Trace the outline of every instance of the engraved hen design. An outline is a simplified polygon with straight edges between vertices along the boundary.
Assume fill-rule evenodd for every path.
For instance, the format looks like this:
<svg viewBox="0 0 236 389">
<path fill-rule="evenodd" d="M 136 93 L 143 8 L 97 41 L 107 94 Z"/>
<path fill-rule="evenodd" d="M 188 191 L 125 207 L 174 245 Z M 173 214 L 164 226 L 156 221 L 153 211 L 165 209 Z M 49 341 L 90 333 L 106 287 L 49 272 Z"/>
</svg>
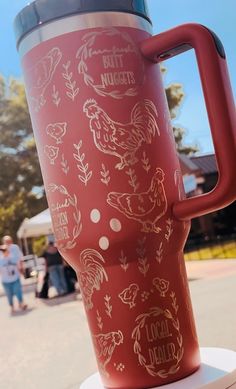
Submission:
<svg viewBox="0 0 236 389">
<path fill-rule="evenodd" d="M 58 123 L 50 124 L 46 127 L 46 133 L 50 136 L 56 140 L 56 144 L 61 144 L 62 142 L 62 138 L 66 133 L 67 127 L 67 123 L 63 122 L 62 123 Z"/>
<path fill-rule="evenodd" d="M 122 213 L 127 217 L 135 220 L 142 224 L 142 232 L 152 232 L 159 233 L 161 230 L 157 223 L 160 218 L 166 213 L 167 209 L 167 201 L 164 187 L 163 183 L 164 179 L 164 174 L 163 169 L 157 168 L 155 173 L 151 181 L 150 187 L 146 192 L 138 193 L 129 193 L 109 192 L 107 199 L 108 204 L 115 208 Z"/>
<path fill-rule="evenodd" d="M 33 68 L 27 71 L 27 83 L 29 86 L 29 98 L 33 101 L 35 110 L 37 111 L 47 102 L 44 95 L 46 90 L 50 83 L 55 72 L 57 66 L 62 58 L 62 54 L 59 48 L 56 47 L 52 49 L 43 57 L 35 64 Z"/>
<path fill-rule="evenodd" d="M 160 135 L 159 129 L 157 123 L 158 114 L 155 105 L 150 100 L 146 99 L 137 103 L 132 109 L 129 123 L 122 123 L 112 120 L 108 115 L 98 104 L 94 99 L 89 99 L 84 104 L 83 109 L 90 121 L 89 123 L 91 131 L 93 135 L 94 142 L 98 150 L 106 154 L 112 155 L 119 158 L 120 162 L 116 164 L 116 168 L 120 170 L 127 166 L 135 164 L 138 160 L 135 155 L 137 151 L 143 143 L 151 144 L 152 139 L 156 134 Z"/>
<path fill-rule="evenodd" d="M 162 279 L 161 279 L 157 277 L 158 278 L 153 279 L 153 284 L 160 293 L 161 298 L 162 297 L 166 297 L 165 296 L 169 288 L 169 281 Z"/>
<path fill-rule="evenodd" d="M 123 343 L 124 338 L 122 333 L 120 330 L 115 332 L 115 331 L 108 333 L 103 334 L 93 335 L 93 339 L 96 351 L 99 361 L 99 365 L 103 373 L 107 376 L 109 375 L 106 371 L 106 366 L 110 361 L 116 347 Z"/>
<path fill-rule="evenodd" d="M 103 258 L 100 253 L 95 250 L 91 249 L 86 249 L 81 252 L 80 257 L 81 268 L 78 274 L 78 280 L 81 288 L 81 292 L 86 309 L 89 310 L 93 308 L 92 296 L 95 290 L 100 291 L 101 285 L 104 281 L 108 281 L 108 277 L 106 272 L 102 264 L 105 262 Z"/>
<path fill-rule="evenodd" d="M 51 165 L 54 165 L 55 163 L 55 161 L 58 156 L 59 149 L 58 147 L 50 146 L 46 145 L 44 148 L 44 152 L 49 159 Z"/>
<path fill-rule="evenodd" d="M 132 308 L 136 305 L 135 300 L 137 296 L 139 290 L 139 286 L 137 284 L 133 283 L 127 288 L 122 291 L 119 295 L 119 297 L 124 304 L 128 304 L 130 308 Z"/>
</svg>

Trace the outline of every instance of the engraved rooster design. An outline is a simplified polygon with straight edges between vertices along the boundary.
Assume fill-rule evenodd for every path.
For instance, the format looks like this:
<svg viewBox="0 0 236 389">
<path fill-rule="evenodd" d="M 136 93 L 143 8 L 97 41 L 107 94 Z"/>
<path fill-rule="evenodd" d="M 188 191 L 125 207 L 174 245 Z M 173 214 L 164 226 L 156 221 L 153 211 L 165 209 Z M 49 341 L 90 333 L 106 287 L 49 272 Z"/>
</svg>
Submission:
<svg viewBox="0 0 236 389">
<path fill-rule="evenodd" d="M 61 144 L 62 142 L 62 137 L 66 134 L 67 128 L 67 123 L 65 122 L 61 122 L 63 123 L 59 123 L 49 124 L 46 128 L 46 133 L 50 136 L 56 140 L 56 144 Z"/>
<path fill-rule="evenodd" d="M 98 104 L 94 99 L 89 99 L 84 104 L 83 109 L 90 121 L 90 129 L 93 135 L 94 142 L 98 150 L 106 154 L 112 155 L 120 159 L 120 161 L 115 167 L 120 170 L 127 166 L 135 164 L 138 160 L 135 155 L 137 151 L 143 143 L 151 144 L 153 138 L 156 134 L 160 135 L 160 133 L 157 122 L 158 113 L 156 108 L 152 101 L 145 99 L 137 103 L 133 108 L 131 112 L 131 117 L 129 122 L 124 124 L 113 120 L 107 114 Z"/>
<path fill-rule="evenodd" d="M 29 86 L 29 95 L 31 100 L 33 101 L 35 110 L 38 111 L 46 102 L 45 95 L 44 97 L 45 92 L 51 81 L 55 72 L 57 66 L 62 58 L 62 54 L 59 48 L 54 47 L 43 57 L 34 65 L 34 67 L 27 72 L 27 82 Z"/>
<path fill-rule="evenodd" d="M 119 329 L 119 331 L 115 331 L 103 334 L 93 335 L 93 339 L 95 347 L 96 352 L 101 370 L 106 376 L 110 376 L 109 375 L 106 370 L 106 366 L 110 361 L 116 347 L 123 343 L 124 338 L 122 333 Z"/>
<path fill-rule="evenodd" d="M 58 156 L 59 150 L 59 148 L 58 147 L 50 146 L 46 145 L 44 148 L 44 152 L 49 159 L 50 160 L 50 164 L 53 165 L 55 164 L 55 161 Z"/>
<path fill-rule="evenodd" d="M 163 169 L 157 168 L 155 173 L 151 181 L 150 186 L 146 192 L 138 193 L 129 193 L 109 192 L 107 199 L 108 204 L 115 208 L 122 213 L 127 217 L 135 220 L 142 224 L 142 231 L 147 233 L 152 232 L 159 233 L 161 230 L 157 224 L 158 220 L 166 213 L 167 209 L 167 201 L 164 187 L 163 183 L 164 179 L 164 174 Z"/>
<path fill-rule="evenodd" d="M 108 277 L 103 265 L 101 264 L 105 262 L 103 258 L 100 253 L 93 249 L 86 249 L 81 252 L 80 257 L 81 268 L 78 274 L 78 280 L 81 288 L 81 292 L 86 309 L 89 310 L 93 308 L 92 296 L 95 290 L 100 291 L 101 285 L 104 281 L 108 281 Z"/>
<path fill-rule="evenodd" d="M 161 298 L 162 297 L 166 297 L 165 296 L 169 288 L 169 281 L 163 279 L 156 277 L 158 278 L 153 279 L 153 284 L 160 293 Z"/>
<path fill-rule="evenodd" d="M 136 305 L 135 300 L 137 296 L 139 290 L 139 286 L 136 284 L 134 283 L 129 286 L 129 287 L 125 289 L 118 295 L 121 300 L 124 304 L 128 304 L 130 308 L 132 308 Z"/>
</svg>

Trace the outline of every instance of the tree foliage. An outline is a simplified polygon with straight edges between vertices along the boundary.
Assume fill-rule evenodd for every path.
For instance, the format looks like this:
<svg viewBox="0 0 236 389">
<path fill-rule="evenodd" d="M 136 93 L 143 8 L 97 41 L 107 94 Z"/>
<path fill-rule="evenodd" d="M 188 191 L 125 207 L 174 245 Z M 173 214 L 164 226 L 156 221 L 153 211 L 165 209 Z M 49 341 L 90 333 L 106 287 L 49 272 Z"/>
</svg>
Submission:
<svg viewBox="0 0 236 389">
<path fill-rule="evenodd" d="M 173 83 L 165 89 L 169 108 L 171 117 L 172 121 L 173 120 L 177 117 L 178 111 L 180 107 L 183 102 L 184 94 L 183 89 L 181 84 L 177 83 Z M 173 126 L 173 131 L 177 148 L 178 152 L 187 155 L 191 155 L 198 151 L 198 147 L 195 145 L 188 145 L 184 144 L 185 131 L 183 128 L 179 127 Z"/>
<path fill-rule="evenodd" d="M 47 203 L 43 192 L 39 197 L 34 191 L 42 189 L 42 179 L 34 140 L 32 130 L 24 89 L 23 83 L 13 79 L 9 81 L 9 85 L 2 76 L 0 79 L 0 180 L 0 235 L 9 234 L 14 236 L 20 224 L 25 217 L 29 217 L 45 208 Z"/>
<path fill-rule="evenodd" d="M 8 83 L 3 77 L 0 77 L 0 185 L 0 235 L 9 234 L 15 237 L 17 229 L 25 217 L 31 217 L 47 207 L 47 203 L 43 187 L 42 179 L 32 129 L 23 83 L 12 78 Z M 179 108 L 182 102 L 184 96 L 181 84 L 173 84 L 166 88 L 166 94 L 172 119 L 175 119 Z M 174 127 L 173 130 L 177 145 L 177 149 L 186 154 L 190 154 L 195 152 L 196 148 L 192 146 L 186 146 L 183 144 L 184 136 L 184 129 Z M 36 188 L 42 193 L 39 197 L 35 192 Z"/>
</svg>

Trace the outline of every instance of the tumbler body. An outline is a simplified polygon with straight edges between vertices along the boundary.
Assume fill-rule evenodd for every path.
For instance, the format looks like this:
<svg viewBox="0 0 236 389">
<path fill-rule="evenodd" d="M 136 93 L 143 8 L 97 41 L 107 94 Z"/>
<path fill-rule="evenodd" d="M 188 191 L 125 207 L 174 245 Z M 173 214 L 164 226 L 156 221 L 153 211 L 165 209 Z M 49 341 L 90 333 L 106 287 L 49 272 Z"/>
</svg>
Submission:
<svg viewBox="0 0 236 389">
<path fill-rule="evenodd" d="M 133 389 L 153 387 L 181 379 L 196 370 L 200 363 L 199 350 L 183 256 L 183 249 L 190 227 L 190 222 L 177 220 L 172 213 L 172 205 L 185 197 L 178 157 L 176 150 L 160 67 L 142 56 L 139 48 L 141 43 L 151 36 L 151 24 L 141 16 L 119 12 L 96 12 L 65 17 L 38 27 L 23 38 L 19 46 L 31 118 L 56 240 L 60 252 L 77 273 L 99 369 L 105 388 Z"/>
</svg>

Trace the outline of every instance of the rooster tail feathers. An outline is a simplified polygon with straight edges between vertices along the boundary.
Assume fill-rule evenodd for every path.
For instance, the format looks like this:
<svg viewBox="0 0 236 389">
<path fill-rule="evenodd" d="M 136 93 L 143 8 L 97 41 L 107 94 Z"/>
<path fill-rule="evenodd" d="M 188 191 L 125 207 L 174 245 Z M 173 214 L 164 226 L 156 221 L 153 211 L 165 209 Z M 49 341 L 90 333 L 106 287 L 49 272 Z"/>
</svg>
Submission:
<svg viewBox="0 0 236 389">
<path fill-rule="evenodd" d="M 114 207 L 117 207 L 119 204 L 119 198 L 120 194 L 118 193 L 112 192 L 108 194 L 107 200 L 108 204 Z"/>
<path fill-rule="evenodd" d="M 156 108 L 153 102 L 147 99 L 145 99 L 137 103 L 134 107 L 131 113 L 131 121 L 138 130 L 143 139 L 146 143 L 150 144 L 152 139 L 156 134 L 160 135 L 159 127 L 157 123 L 158 113 Z"/>
<path fill-rule="evenodd" d="M 60 61 L 62 57 L 62 54 L 59 48 L 55 47 L 56 48 L 52 48 L 47 55 L 47 57 L 51 59 L 51 65 L 52 69 L 54 69 Z"/>
<path fill-rule="evenodd" d="M 104 279 L 108 282 L 108 277 L 106 272 L 104 268 L 100 262 L 104 263 L 105 262 L 101 254 L 95 250 L 91 249 L 86 249 L 84 250 L 83 250 L 80 257 L 81 263 L 83 266 L 83 271 L 87 271 L 89 274 L 89 276 L 93 282 L 96 289 L 99 289 L 99 282 L 103 283 Z"/>
</svg>

